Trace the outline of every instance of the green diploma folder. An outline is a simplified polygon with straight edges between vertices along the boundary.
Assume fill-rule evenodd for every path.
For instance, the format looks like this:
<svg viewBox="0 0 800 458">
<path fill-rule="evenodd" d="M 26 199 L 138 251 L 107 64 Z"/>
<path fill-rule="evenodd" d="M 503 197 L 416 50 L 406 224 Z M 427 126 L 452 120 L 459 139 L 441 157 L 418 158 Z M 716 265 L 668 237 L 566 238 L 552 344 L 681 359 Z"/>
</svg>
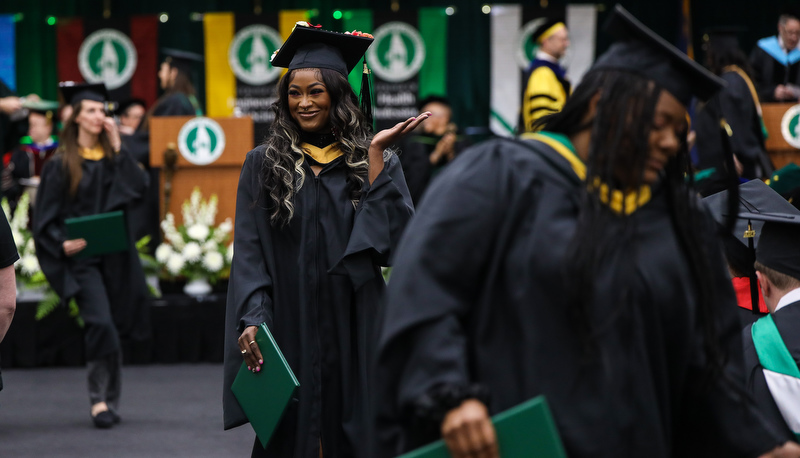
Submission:
<svg viewBox="0 0 800 458">
<path fill-rule="evenodd" d="M 500 458 L 566 458 L 566 454 L 562 443 L 544 396 L 539 396 L 496 415 L 492 419 L 495 429 L 499 447 Z M 443 440 L 440 440 L 403 455 L 398 458 L 447 458 L 451 456 Z"/>
<path fill-rule="evenodd" d="M 67 239 L 85 239 L 87 243 L 86 248 L 77 254 L 75 258 L 82 258 L 125 251 L 129 250 L 129 244 L 123 211 L 111 212 L 65 219 Z"/>
<path fill-rule="evenodd" d="M 299 384 L 296 378 L 266 325 L 262 322 L 257 331 L 256 340 L 264 362 L 261 371 L 254 373 L 248 370 L 244 362 L 233 382 L 231 389 L 264 448 L 266 448 L 273 433 L 279 424 L 288 405 L 291 401 Z"/>
</svg>

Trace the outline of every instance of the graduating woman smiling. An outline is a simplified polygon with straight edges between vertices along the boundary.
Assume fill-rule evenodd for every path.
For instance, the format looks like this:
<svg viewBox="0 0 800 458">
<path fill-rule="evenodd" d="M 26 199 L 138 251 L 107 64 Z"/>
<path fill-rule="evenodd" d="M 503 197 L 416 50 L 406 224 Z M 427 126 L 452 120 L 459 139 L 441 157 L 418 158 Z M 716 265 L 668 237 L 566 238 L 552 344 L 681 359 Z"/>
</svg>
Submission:
<svg viewBox="0 0 800 458">
<path fill-rule="evenodd" d="M 329 32 L 299 23 L 282 48 L 273 56 L 272 65 L 289 69 L 278 85 L 278 99 L 272 108 L 276 115 L 266 142 L 247 154 L 238 185 L 233 259 L 227 305 L 224 397 L 225 429 L 235 427 L 248 421 L 229 388 L 243 360 L 252 371 L 263 372 L 261 353 L 255 341 L 256 326 L 265 321 L 299 381 L 298 402 L 291 404 L 265 451 L 256 440 L 252 456 L 309 457 L 355 455 L 367 415 L 368 365 L 380 294 L 384 286 L 379 266 L 386 266 L 413 208 L 399 161 L 386 149 L 427 117 L 426 112 L 374 135 L 346 78 L 373 40 L 369 37 Z"/>
</svg>

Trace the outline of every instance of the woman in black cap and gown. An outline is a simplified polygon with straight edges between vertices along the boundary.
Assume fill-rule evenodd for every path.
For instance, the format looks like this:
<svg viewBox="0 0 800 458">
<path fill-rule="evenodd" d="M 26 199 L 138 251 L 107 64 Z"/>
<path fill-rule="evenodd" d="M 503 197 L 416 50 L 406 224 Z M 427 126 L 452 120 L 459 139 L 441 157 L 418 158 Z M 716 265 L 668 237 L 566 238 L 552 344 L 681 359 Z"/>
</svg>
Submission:
<svg viewBox="0 0 800 458">
<path fill-rule="evenodd" d="M 265 321 L 299 382 L 297 402 L 291 404 L 265 450 L 256 439 L 252 456 L 319 458 L 353 456 L 364 451 L 364 424 L 368 416 L 368 366 L 374 346 L 374 327 L 384 283 L 379 266 L 386 266 L 413 208 L 398 158 L 386 149 L 427 117 L 427 112 L 374 135 L 346 78 L 373 40 L 369 38 L 314 29 L 300 22 L 271 62 L 275 66 L 289 69 L 278 85 L 278 99 L 272 108 L 276 115 L 266 142 L 247 154 L 239 181 L 236 206 L 234 253 L 227 300 L 224 396 L 225 429 L 236 427 L 247 421 L 230 388 L 243 359 L 251 371 L 261 372 L 260 351 L 255 341 L 256 327 Z"/>
<path fill-rule="evenodd" d="M 743 180 L 768 178 L 775 170 L 765 150 L 765 133 L 760 104 L 756 88 L 751 78 L 752 70 L 744 53 L 740 50 L 735 28 L 719 28 L 708 32 L 708 40 L 705 47 L 707 68 L 726 81 L 727 85 L 706 103 L 699 103 L 695 118 L 696 144 L 697 149 L 698 189 L 704 197 L 726 189 L 726 143 L 730 144 L 732 152 L 737 162 L 738 174 Z M 730 141 L 724 141 L 718 129 L 722 118 L 731 126 Z"/>
<path fill-rule="evenodd" d="M 523 136 L 523 140 L 493 140 L 467 151 L 434 182 L 399 246 L 380 326 L 373 405 L 377 413 L 372 457 L 392 457 L 443 436 L 453 456 L 497 456 L 496 434 L 488 417 L 544 394 L 569 457 L 758 456 L 790 440 L 769 428 L 743 390 L 742 345 L 735 302 L 725 267 L 699 199 L 683 178 L 688 167 L 686 108 L 693 95 L 707 100 L 724 83 L 657 36 L 618 6 L 608 28 L 618 39 L 585 76 L 561 112 L 543 119 L 541 132 Z"/>
<path fill-rule="evenodd" d="M 147 177 L 131 156 L 121 149 L 121 140 L 114 120 L 106 114 L 107 93 L 104 84 L 62 85 L 63 98 L 73 105 L 73 111 L 62 130 L 59 149 L 54 157 L 44 165 L 37 194 L 33 228 L 37 257 L 49 284 L 65 303 L 74 298 L 79 308 L 84 327 L 91 413 L 94 424 L 100 428 L 107 428 L 120 421 L 117 412 L 121 383 L 121 340 L 145 340 L 149 335 L 149 295 L 141 265 L 129 230 L 129 249 L 124 252 L 88 257 L 75 256 L 88 246 L 84 239 L 67 239 L 65 219 L 127 209 L 131 203 L 142 196 L 148 186 Z"/>
<path fill-rule="evenodd" d="M 191 79 L 193 66 L 202 62 L 203 58 L 199 54 L 170 48 L 164 48 L 165 60 L 161 63 L 158 74 L 159 82 L 164 93 L 154 104 L 146 118 L 150 116 L 180 116 L 193 115 L 202 116 L 202 110 L 196 97 L 196 92 Z"/>
</svg>

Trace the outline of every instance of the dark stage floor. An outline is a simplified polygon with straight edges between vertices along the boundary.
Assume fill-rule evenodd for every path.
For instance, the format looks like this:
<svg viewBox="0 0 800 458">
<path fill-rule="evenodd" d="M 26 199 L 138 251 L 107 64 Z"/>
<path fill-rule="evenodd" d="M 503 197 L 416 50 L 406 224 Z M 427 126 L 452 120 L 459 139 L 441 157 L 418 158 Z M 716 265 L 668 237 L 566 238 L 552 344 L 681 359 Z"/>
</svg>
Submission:
<svg viewBox="0 0 800 458">
<path fill-rule="evenodd" d="M 0 393 L 0 456 L 11 458 L 50 456 L 55 457 L 249 457 L 255 435 L 248 424 L 227 432 L 222 430 L 222 409 L 221 405 L 222 367 L 217 364 L 124 366 L 121 407 L 122 423 L 109 430 L 97 430 L 90 422 L 85 368 L 5 369 L 2 374 L 5 387 Z"/>
</svg>

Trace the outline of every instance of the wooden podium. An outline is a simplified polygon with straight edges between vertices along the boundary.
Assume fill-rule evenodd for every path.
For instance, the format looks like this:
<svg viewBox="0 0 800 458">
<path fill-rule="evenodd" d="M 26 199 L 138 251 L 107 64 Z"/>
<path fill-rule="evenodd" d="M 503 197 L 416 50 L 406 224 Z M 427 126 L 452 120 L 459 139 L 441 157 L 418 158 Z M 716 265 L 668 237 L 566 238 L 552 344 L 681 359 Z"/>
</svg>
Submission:
<svg viewBox="0 0 800 458">
<path fill-rule="evenodd" d="M 229 118 L 211 118 L 219 124 L 225 135 L 225 146 L 220 158 L 207 165 L 195 165 L 184 158 L 177 149 L 179 133 L 183 125 L 195 117 L 187 116 L 150 118 L 150 163 L 153 168 L 161 168 L 159 191 L 159 202 L 162 221 L 164 217 L 164 208 L 165 158 L 164 153 L 172 145 L 177 153 L 176 169 L 172 179 L 172 189 L 168 211 L 174 214 L 177 226 L 182 223 L 181 206 L 190 196 L 193 189 L 198 186 L 203 194 L 203 199 L 208 199 L 213 193 L 218 196 L 218 211 L 216 219 L 216 225 L 228 218 L 234 219 L 238 180 L 246 155 L 253 147 L 253 123 L 251 117 Z"/>
<path fill-rule="evenodd" d="M 781 123 L 783 116 L 788 109 L 796 104 L 792 103 L 764 103 L 762 107 L 763 118 L 768 134 L 766 141 L 766 149 L 771 160 L 776 170 L 781 168 L 791 162 L 800 165 L 800 150 L 789 145 L 785 140 L 781 132 Z"/>
</svg>

